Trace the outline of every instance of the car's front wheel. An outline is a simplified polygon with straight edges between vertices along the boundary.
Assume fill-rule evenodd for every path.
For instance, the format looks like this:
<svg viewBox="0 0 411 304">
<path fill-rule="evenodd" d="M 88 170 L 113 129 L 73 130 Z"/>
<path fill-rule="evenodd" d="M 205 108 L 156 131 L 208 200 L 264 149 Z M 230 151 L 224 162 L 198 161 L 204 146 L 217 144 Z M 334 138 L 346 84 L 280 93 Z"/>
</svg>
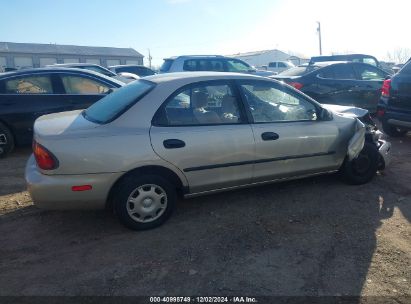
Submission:
<svg viewBox="0 0 411 304">
<path fill-rule="evenodd" d="M 114 205 L 115 211 L 121 223 L 127 227 L 134 230 L 144 230 L 153 228 L 159 226 L 169 218 L 174 208 L 177 197 L 175 187 L 163 177 L 155 175 L 149 175 L 145 176 L 129 176 L 120 182 L 114 195 Z"/>
<path fill-rule="evenodd" d="M 0 158 L 4 157 L 11 152 L 14 148 L 14 140 L 13 136 L 11 132 L 4 124 L 0 122 Z"/>
<path fill-rule="evenodd" d="M 363 184 L 369 182 L 373 178 L 376 173 L 378 169 L 379 161 L 379 153 L 377 148 L 373 143 L 366 142 L 363 148 L 359 154 L 356 158 L 350 161 L 347 158 L 340 169 L 340 172 L 343 178 L 347 183 L 356 185 Z"/>
</svg>

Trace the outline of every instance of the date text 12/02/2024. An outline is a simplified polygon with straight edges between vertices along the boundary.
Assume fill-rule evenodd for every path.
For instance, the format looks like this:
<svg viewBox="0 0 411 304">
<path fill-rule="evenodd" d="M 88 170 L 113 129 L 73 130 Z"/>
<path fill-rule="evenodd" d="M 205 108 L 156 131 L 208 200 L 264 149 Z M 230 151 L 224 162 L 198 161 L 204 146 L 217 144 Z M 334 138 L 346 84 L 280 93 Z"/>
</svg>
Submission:
<svg viewBox="0 0 411 304">
<path fill-rule="evenodd" d="M 230 297 L 203 297 L 200 296 L 196 297 L 150 297 L 150 303 L 258 303 L 257 299 L 253 297 L 245 297 L 241 296 L 235 297 L 236 296 Z"/>
</svg>

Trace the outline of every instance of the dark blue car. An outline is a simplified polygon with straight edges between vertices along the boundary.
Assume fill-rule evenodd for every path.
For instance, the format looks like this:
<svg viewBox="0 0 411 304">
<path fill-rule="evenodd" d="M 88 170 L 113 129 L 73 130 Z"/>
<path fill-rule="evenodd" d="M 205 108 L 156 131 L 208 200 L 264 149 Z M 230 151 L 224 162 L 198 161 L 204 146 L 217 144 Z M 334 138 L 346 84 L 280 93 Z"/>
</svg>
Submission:
<svg viewBox="0 0 411 304">
<path fill-rule="evenodd" d="M 394 137 L 404 136 L 407 132 L 411 130 L 411 61 L 407 61 L 409 62 L 396 74 L 389 79 L 385 80 L 383 84 L 380 101 L 378 105 L 377 114 L 378 119 L 381 120 L 383 131 L 387 134 Z"/>
<path fill-rule="evenodd" d="M 384 80 L 389 74 L 381 69 L 369 64 L 357 62 L 320 62 L 318 63 L 292 68 L 272 77 L 273 78 L 287 83 L 321 103 L 360 107 L 369 110 L 371 114 L 376 112 L 381 92 L 381 87 Z"/>
<path fill-rule="evenodd" d="M 124 83 L 98 73 L 86 70 L 61 68 L 40 68 L 0 74 L 0 157 L 3 157 L 13 149 L 15 145 L 22 145 L 31 144 L 32 140 L 33 125 L 35 120 L 42 115 L 53 113 L 87 108 L 113 90 L 124 85 Z"/>
</svg>

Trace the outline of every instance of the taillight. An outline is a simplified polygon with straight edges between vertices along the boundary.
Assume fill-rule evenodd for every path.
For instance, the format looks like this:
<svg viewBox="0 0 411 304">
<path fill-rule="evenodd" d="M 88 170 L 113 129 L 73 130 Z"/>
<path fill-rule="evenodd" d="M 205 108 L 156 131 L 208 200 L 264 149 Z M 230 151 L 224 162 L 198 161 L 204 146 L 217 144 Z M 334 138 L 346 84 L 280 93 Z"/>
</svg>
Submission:
<svg viewBox="0 0 411 304">
<path fill-rule="evenodd" d="M 289 82 L 291 83 L 287 83 L 295 88 L 295 89 L 300 90 L 303 86 L 304 85 L 298 82 Z"/>
<path fill-rule="evenodd" d="M 391 96 L 390 95 L 391 83 L 391 79 L 386 79 L 388 80 L 384 80 L 381 90 L 381 92 L 382 96 L 387 97 Z"/>
<path fill-rule="evenodd" d="M 36 142 L 37 141 L 33 141 L 33 151 L 38 167 L 44 170 L 52 170 L 57 168 L 58 166 L 58 161 L 54 155 L 44 147 Z"/>
</svg>

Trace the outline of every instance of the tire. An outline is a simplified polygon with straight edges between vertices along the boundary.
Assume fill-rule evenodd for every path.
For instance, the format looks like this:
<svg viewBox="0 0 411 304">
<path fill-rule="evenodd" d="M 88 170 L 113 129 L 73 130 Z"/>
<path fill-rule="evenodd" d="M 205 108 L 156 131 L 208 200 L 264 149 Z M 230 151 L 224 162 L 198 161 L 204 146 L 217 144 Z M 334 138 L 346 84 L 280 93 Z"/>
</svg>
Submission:
<svg viewBox="0 0 411 304">
<path fill-rule="evenodd" d="M 2 158 L 8 155 L 14 148 L 14 138 L 11 132 L 4 124 L 0 122 L 0 158 Z"/>
<path fill-rule="evenodd" d="M 349 184 L 357 185 L 364 184 L 372 180 L 376 173 L 378 169 L 379 161 L 379 153 L 377 148 L 374 144 L 366 142 L 358 157 L 350 161 L 346 158 L 340 170 L 341 175 L 344 181 Z"/>
<path fill-rule="evenodd" d="M 113 197 L 114 209 L 121 223 L 128 228 L 134 230 L 145 230 L 157 227 L 164 223 L 170 216 L 174 209 L 177 198 L 176 190 L 175 186 L 161 176 L 153 175 L 139 176 L 133 175 L 125 178 L 117 187 Z"/>
<path fill-rule="evenodd" d="M 408 131 L 395 126 L 389 124 L 385 122 L 383 122 L 382 125 L 383 132 L 391 137 L 403 137 Z"/>
</svg>

